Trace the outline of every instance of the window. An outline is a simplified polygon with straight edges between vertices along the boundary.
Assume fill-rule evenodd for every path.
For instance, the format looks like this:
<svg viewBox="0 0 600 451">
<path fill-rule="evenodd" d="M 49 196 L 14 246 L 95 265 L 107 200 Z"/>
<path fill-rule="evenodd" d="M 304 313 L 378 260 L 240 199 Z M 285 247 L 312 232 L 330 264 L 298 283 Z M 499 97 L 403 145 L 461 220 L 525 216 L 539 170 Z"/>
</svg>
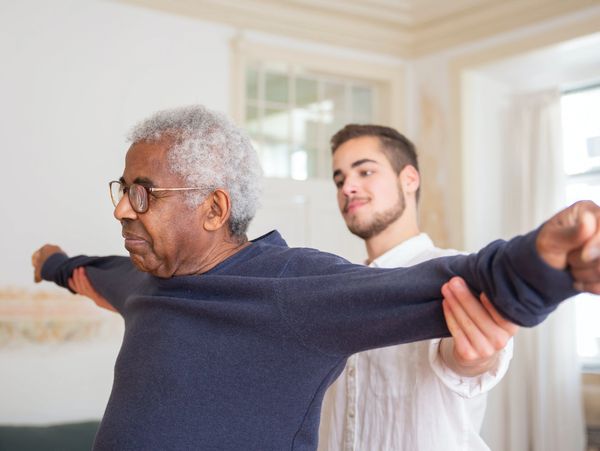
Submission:
<svg viewBox="0 0 600 451">
<path fill-rule="evenodd" d="M 565 93 L 562 97 L 561 108 L 562 112 L 563 128 L 564 165 L 567 176 L 567 199 L 569 203 L 584 199 L 591 199 L 600 205 L 600 86 L 596 86 Z M 576 314 L 577 318 L 578 352 L 583 364 L 588 367 L 600 368 L 600 325 L 597 320 L 600 316 L 600 300 L 597 295 L 583 294 L 577 297 Z"/>
<path fill-rule="evenodd" d="M 260 157 L 265 176 L 305 180 L 311 178 L 330 178 L 331 171 L 329 138 L 348 122 L 369 123 L 378 121 L 377 109 L 380 94 L 377 83 L 307 70 L 299 65 L 288 63 L 268 63 L 249 60 L 245 69 L 245 101 L 244 124 Z"/>
</svg>

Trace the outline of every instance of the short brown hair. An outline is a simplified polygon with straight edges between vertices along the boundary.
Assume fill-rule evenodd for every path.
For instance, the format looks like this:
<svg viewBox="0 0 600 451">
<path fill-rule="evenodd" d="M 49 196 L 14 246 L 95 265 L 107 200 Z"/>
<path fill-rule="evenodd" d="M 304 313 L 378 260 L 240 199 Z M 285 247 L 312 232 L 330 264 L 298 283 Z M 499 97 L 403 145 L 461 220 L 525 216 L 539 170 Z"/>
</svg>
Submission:
<svg viewBox="0 0 600 451">
<path fill-rule="evenodd" d="M 348 124 L 332 136 L 330 141 L 332 154 L 337 150 L 339 146 L 352 139 L 368 136 L 379 138 L 381 145 L 381 149 L 387 158 L 396 174 L 399 174 L 405 166 L 412 165 L 417 171 L 419 170 L 418 159 L 415 146 L 410 140 L 393 128 L 378 125 L 368 124 Z M 420 192 L 420 188 L 416 192 L 418 201 Z"/>
</svg>

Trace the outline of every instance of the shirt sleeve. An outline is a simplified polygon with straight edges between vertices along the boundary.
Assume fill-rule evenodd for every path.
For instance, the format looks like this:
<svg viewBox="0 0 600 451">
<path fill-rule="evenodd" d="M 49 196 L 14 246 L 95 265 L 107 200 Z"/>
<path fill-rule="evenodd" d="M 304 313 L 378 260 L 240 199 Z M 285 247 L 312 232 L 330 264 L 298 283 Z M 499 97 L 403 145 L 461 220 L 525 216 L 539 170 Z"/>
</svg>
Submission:
<svg viewBox="0 0 600 451">
<path fill-rule="evenodd" d="M 454 276 L 462 276 L 474 292 L 485 292 L 502 316 L 521 326 L 533 326 L 539 323 L 565 299 L 574 296 L 573 281 L 568 271 L 556 270 L 545 263 L 538 255 L 535 244 L 538 231 L 506 241 L 497 240 L 475 254 L 436 258 L 411 267 L 390 269 L 371 268 L 352 264 L 317 251 L 312 257 L 290 262 L 276 291 L 281 312 L 290 327 L 305 345 L 314 347 L 325 354 L 348 355 L 368 349 L 409 342 L 449 336 L 441 305 L 441 286 Z M 293 277 L 311 272 L 312 268 L 313 277 Z"/>
<path fill-rule="evenodd" d="M 43 279 L 52 282 L 73 292 L 68 285 L 68 280 L 76 268 L 85 266 L 86 274 L 93 286 L 116 310 L 120 312 L 127 297 L 140 287 L 147 275 L 136 269 L 131 262 L 130 258 L 119 256 L 95 257 L 83 256 L 69 257 L 62 253 L 57 253 L 50 256 L 43 265 L 41 273 Z"/>
<path fill-rule="evenodd" d="M 441 357 L 439 350 L 441 339 L 431 340 L 429 344 L 429 362 L 433 371 L 440 381 L 451 391 L 464 398 L 472 398 L 488 392 L 497 385 L 507 372 L 513 353 L 513 339 L 511 338 L 505 347 L 499 351 L 497 361 L 495 366 L 486 372 L 480 375 L 472 377 L 463 376 L 455 372 L 447 366 Z"/>
</svg>

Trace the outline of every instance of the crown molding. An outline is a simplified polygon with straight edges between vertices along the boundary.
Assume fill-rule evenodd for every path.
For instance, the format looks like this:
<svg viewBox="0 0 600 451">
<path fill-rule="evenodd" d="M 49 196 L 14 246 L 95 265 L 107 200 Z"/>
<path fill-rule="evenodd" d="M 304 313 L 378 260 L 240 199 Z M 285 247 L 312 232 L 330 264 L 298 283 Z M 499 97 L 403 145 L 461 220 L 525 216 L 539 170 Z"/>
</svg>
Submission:
<svg viewBox="0 0 600 451">
<path fill-rule="evenodd" d="M 458 14 L 424 24 L 414 30 L 416 37 L 412 47 L 412 56 L 423 56 L 473 41 L 490 37 L 502 33 L 532 25 L 600 4 L 597 0 L 572 0 L 567 2 L 559 0 L 514 0 L 499 2 L 471 9 Z"/>
<path fill-rule="evenodd" d="M 349 15 L 336 15 L 316 12 L 311 8 L 279 2 L 272 2 L 260 0 L 118 0 L 119 2 L 131 4 L 203 20 L 221 22 L 242 29 L 250 29 L 290 37 L 372 52 L 388 54 L 398 57 L 403 57 L 410 53 L 412 42 L 411 33 L 395 28 L 391 24 L 383 27 L 377 20 L 362 19 Z"/>
<path fill-rule="evenodd" d="M 224 23 L 242 29 L 250 29 L 279 35 L 404 58 L 418 57 L 536 23 L 599 4 L 599 0 L 466 0 L 440 3 L 437 12 L 433 1 L 418 4 L 414 1 L 394 2 L 387 0 L 330 0 L 326 2 L 315 0 L 291 0 L 284 2 L 273 0 L 116 0 L 116 1 L 208 21 Z"/>
</svg>

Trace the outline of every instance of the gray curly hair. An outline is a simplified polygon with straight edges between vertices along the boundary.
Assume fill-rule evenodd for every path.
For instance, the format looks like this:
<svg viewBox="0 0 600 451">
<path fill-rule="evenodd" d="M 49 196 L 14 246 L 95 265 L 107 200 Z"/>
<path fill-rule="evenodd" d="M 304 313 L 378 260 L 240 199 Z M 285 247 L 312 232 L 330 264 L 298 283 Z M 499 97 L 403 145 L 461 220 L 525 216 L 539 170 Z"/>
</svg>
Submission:
<svg viewBox="0 0 600 451">
<path fill-rule="evenodd" d="M 142 141 L 157 141 L 163 138 L 173 139 L 173 144 L 168 153 L 168 163 L 173 173 L 182 177 L 189 186 L 203 188 L 198 191 L 191 191 L 184 194 L 187 205 L 194 209 L 203 202 L 207 195 L 220 187 L 229 193 L 231 201 L 230 230 L 234 236 L 243 237 L 258 207 L 262 172 L 257 155 L 245 133 L 222 114 L 210 110 L 200 105 L 192 105 L 158 112 L 136 125 L 127 137 L 132 144 Z"/>
</svg>

